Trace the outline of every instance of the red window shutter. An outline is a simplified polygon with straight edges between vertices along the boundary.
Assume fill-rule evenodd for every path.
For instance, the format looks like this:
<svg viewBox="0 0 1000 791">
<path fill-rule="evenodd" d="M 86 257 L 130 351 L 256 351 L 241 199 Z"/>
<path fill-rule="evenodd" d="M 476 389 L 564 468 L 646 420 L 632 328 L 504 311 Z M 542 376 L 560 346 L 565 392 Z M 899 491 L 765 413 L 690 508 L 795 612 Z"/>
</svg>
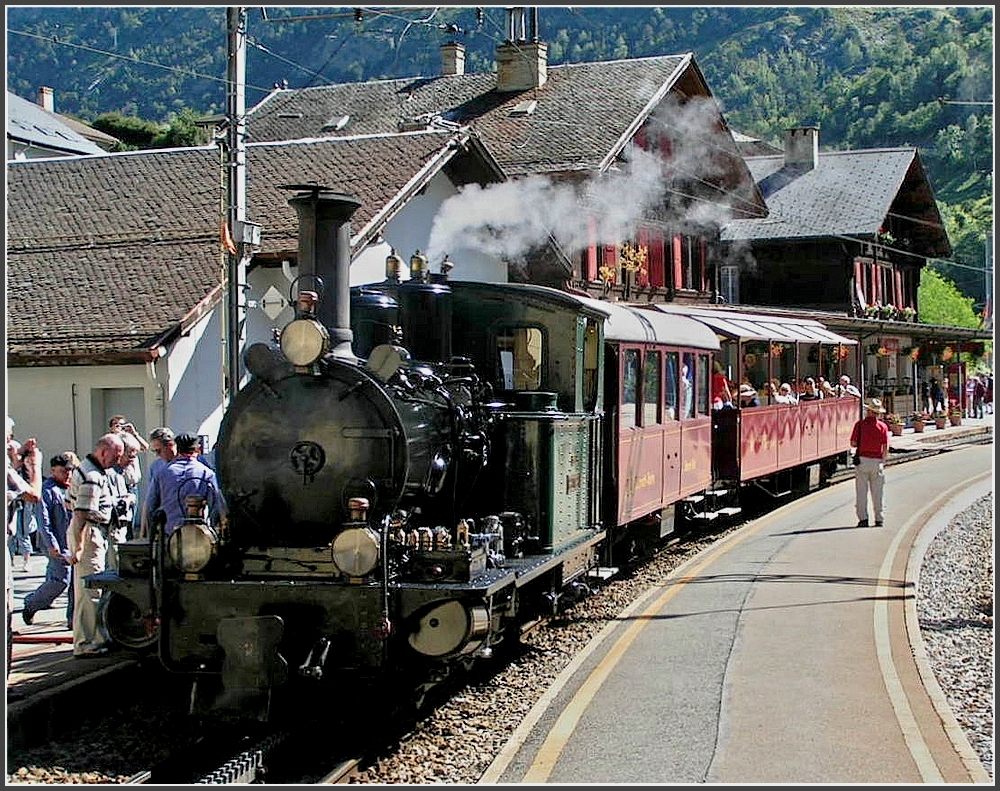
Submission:
<svg viewBox="0 0 1000 791">
<path fill-rule="evenodd" d="M 587 248 L 584 252 L 585 260 L 585 277 L 588 282 L 595 282 L 598 278 L 598 267 L 596 237 L 596 224 L 593 218 L 588 218 L 588 232 L 589 244 Z"/>
<path fill-rule="evenodd" d="M 882 301 L 882 286 L 879 268 L 876 264 L 872 263 L 870 266 L 871 276 L 873 284 L 873 296 L 874 300 L 881 303 Z"/>
<path fill-rule="evenodd" d="M 677 289 L 684 288 L 685 286 L 683 275 L 683 262 L 682 238 L 680 234 L 675 234 L 672 238 L 673 285 Z"/>
<path fill-rule="evenodd" d="M 648 265 L 650 285 L 657 288 L 665 286 L 664 273 L 664 242 L 662 234 L 658 231 L 654 230 L 649 232 L 649 254 Z"/>
<path fill-rule="evenodd" d="M 905 304 L 903 290 L 903 285 L 902 272 L 897 269 L 893 271 L 895 289 L 895 295 L 893 303 L 896 307 L 903 307 Z"/>
</svg>

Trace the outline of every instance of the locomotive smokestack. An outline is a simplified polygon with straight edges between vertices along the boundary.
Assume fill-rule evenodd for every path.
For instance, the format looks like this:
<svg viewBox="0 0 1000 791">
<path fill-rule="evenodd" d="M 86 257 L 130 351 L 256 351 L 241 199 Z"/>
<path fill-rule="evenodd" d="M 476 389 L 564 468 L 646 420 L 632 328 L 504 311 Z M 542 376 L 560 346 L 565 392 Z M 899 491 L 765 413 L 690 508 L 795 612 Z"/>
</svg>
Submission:
<svg viewBox="0 0 1000 791">
<path fill-rule="evenodd" d="M 299 224 L 299 262 L 300 290 L 304 288 L 319 291 L 320 295 L 316 313 L 317 317 L 330 331 L 333 356 L 356 361 L 352 346 L 353 337 L 350 321 L 350 219 L 362 203 L 352 196 L 325 191 L 322 187 L 308 185 L 296 189 L 309 190 L 290 199 L 289 204 L 297 211 Z"/>
</svg>

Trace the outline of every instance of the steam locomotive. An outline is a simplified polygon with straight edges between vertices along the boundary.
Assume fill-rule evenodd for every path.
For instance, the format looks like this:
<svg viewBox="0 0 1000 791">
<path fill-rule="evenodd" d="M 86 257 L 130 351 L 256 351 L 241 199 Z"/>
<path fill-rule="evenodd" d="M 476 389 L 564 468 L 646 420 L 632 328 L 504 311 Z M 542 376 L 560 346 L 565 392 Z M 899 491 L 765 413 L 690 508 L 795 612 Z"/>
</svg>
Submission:
<svg viewBox="0 0 1000 791">
<path fill-rule="evenodd" d="M 104 621 L 113 640 L 131 649 L 155 649 L 166 668 L 230 692 L 268 698 L 282 685 L 343 691 L 355 681 L 444 676 L 516 638 L 525 622 L 556 610 L 564 600 L 586 593 L 591 579 L 686 523 L 739 513 L 740 489 L 834 465 L 849 447 L 839 423 L 854 422 L 857 405 L 830 403 L 812 423 L 803 408 L 760 406 L 759 419 L 772 415 L 770 427 L 759 430 L 737 410 L 712 410 L 710 382 L 713 362 L 723 350 L 718 329 L 681 311 L 614 304 L 541 286 L 449 281 L 446 269 L 432 276 L 422 255 L 410 260 L 410 279 L 399 278 L 404 261 L 391 255 L 383 284 L 349 287 L 349 219 L 359 204 L 352 198 L 315 189 L 290 199 L 299 215 L 300 277 L 311 277 L 322 289 L 299 291 L 296 316 L 272 344 L 254 344 L 243 357 L 251 377 L 227 408 L 216 448 L 216 467 L 230 513 L 222 526 L 209 526 L 197 513 L 168 536 L 157 529 L 150 543 L 130 542 L 121 549 L 120 569 L 89 579 L 105 590 Z M 821 426 L 834 438 L 810 449 L 807 428 Z M 798 449 L 794 458 L 777 454 L 791 431 Z"/>
</svg>

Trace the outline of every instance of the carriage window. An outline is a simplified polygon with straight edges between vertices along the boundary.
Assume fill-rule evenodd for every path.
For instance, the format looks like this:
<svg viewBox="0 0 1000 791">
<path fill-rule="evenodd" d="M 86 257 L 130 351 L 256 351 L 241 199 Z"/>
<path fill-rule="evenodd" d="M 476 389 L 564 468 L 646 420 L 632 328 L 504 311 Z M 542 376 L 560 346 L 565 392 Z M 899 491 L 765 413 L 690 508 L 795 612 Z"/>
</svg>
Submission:
<svg viewBox="0 0 1000 791">
<path fill-rule="evenodd" d="M 665 410 L 664 421 L 675 420 L 679 419 L 678 400 L 678 352 L 667 352 L 664 356 L 665 389 L 664 398 Z"/>
<path fill-rule="evenodd" d="M 684 353 L 681 367 L 680 388 L 680 396 L 681 412 L 682 418 L 689 418 L 694 416 L 694 397 L 695 355 L 692 353 Z"/>
<path fill-rule="evenodd" d="M 497 347 L 502 370 L 503 387 L 507 390 L 537 390 L 541 388 L 542 365 L 542 330 L 534 327 L 519 327 L 510 329 L 497 335 Z"/>
<path fill-rule="evenodd" d="M 646 353 L 643 365 L 643 384 L 642 391 L 643 413 L 643 426 L 650 426 L 661 422 L 659 415 L 660 409 L 660 382 L 661 356 L 659 351 L 651 351 Z"/>
<path fill-rule="evenodd" d="M 710 357 L 704 354 L 698 355 L 698 369 L 696 385 L 697 389 L 697 414 L 702 415 L 708 415 L 710 407 L 709 383 Z"/>
<path fill-rule="evenodd" d="M 625 349 L 622 360 L 622 394 L 620 412 L 620 428 L 632 427 L 637 424 L 637 393 L 639 381 L 639 349 Z"/>
<path fill-rule="evenodd" d="M 768 343 L 761 341 L 751 341 L 743 344 L 743 382 L 750 384 L 754 390 L 764 394 L 761 399 L 761 403 L 766 403 L 766 396 L 769 392 L 768 381 Z"/>
</svg>

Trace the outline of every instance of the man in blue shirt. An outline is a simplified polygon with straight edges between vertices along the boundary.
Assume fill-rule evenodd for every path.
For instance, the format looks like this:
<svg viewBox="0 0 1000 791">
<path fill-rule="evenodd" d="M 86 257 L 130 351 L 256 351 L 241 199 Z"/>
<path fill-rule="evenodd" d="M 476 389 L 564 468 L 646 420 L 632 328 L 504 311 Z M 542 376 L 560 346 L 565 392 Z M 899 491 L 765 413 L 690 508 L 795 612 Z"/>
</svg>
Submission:
<svg viewBox="0 0 1000 791">
<path fill-rule="evenodd" d="M 36 612 L 49 608 L 58 596 L 68 588 L 67 621 L 71 628 L 74 598 L 70 583 L 71 569 L 67 539 L 67 531 L 71 517 L 66 501 L 66 493 L 72 472 L 77 462 L 66 453 L 55 455 L 50 461 L 51 473 L 42 484 L 41 517 L 39 531 L 40 547 L 49 555 L 45 581 L 32 593 L 25 597 L 22 615 L 25 624 L 31 624 Z"/>
<path fill-rule="evenodd" d="M 226 511 L 226 506 L 214 471 L 197 459 L 200 452 L 200 440 L 195 434 L 183 433 L 176 436 L 177 456 L 158 470 L 152 479 L 148 502 L 150 518 L 160 509 L 165 515 L 165 533 L 168 537 L 177 527 L 184 523 L 186 516 L 185 499 L 190 496 L 200 496 L 205 498 L 210 523 L 217 526 Z"/>
<path fill-rule="evenodd" d="M 150 538 L 150 531 L 149 518 L 151 511 L 149 507 L 149 499 L 154 486 L 155 477 L 159 471 L 175 458 L 177 454 L 175 433 L 168 427 L 158 427 L 152 431 L 150 435 L 149 450 L 156 455 L 148 470 L 148 478 L 141 501 L 139 537 L 145 539 Z"/>
</svg>

